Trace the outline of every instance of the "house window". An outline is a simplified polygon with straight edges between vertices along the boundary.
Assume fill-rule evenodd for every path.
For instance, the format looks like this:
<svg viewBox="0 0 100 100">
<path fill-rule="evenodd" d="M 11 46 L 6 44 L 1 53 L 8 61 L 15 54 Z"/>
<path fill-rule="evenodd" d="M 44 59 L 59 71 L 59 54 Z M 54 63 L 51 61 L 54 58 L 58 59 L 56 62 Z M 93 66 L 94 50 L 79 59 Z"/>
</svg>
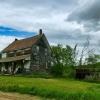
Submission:
<svg viewBox="0 0 100 100">
<path fill-rule="evenodd" d="M 45 56 L 47 56 L 47 49 L 45 49 Z"/>
<path fill-rule="evenodd" d="M 8 54 L 7 52 L 7 57 L 11 57 L 15 56 L 15 53 L 13 52 L 9 52 Z"/>
<path fill-rule="evenodd" d="M 20 56 L 24 54 L 24 50 L 17 50 L 16 52 L 16 56 Z"/>
<path fill-rule="evenodd" d="M 6 53 L 2 53 L 2 58 L 6 58 L 7 53 L 6 55 Z"/>
<path fill-rule="evenodd" d="M 36 47 L 37 51 L 38 53 L 39 51 L 39 46 Z"/>
</svg>

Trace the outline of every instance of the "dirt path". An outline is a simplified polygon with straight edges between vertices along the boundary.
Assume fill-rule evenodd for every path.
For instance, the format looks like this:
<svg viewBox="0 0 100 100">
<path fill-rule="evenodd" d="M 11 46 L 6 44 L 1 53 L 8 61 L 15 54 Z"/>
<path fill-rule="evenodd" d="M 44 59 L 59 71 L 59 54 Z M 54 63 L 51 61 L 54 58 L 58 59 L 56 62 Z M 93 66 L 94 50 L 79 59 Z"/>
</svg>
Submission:
<svg viewBox="0 0 100 100">
<path fill-rule="evenodd" d="M 0 100 L 43 100 L 39 98 L 40 97 L 26 95 L 22 94 L 14 93 L 6 93 L 0 92 Z"/>
</svg>

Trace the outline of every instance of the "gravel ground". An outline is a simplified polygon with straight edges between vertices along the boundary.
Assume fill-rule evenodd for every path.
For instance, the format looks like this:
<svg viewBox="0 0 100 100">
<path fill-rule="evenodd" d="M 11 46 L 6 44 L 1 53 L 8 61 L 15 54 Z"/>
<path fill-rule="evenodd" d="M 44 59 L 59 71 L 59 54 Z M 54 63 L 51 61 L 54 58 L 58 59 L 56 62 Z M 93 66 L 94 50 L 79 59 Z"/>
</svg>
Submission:
<svg viewBox="0 0 100 100">
<path fill-rule="evenodd" d="M 0 92 L 0 100 L 43 100 L 39 98 L 39 97 L 27 95 L 15 93 L 8 93 Z"/>
</svg>

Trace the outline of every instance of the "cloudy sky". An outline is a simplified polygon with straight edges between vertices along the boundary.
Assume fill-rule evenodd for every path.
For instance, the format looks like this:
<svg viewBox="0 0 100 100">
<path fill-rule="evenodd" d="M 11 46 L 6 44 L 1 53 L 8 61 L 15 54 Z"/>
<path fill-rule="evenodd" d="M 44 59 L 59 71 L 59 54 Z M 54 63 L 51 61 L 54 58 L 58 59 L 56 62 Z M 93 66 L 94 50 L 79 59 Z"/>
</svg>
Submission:
<svg viewBox="0 0 100 100">
<path fill-rule="evenodd" d="M 98 46 L 98 42 L 100 38 L 100 0 L 54 0 L 0 0 L 0 50 L 1 50 L 7 45 L 12 42 L 15 38 L 23 38 L 32 36 L 36 34 L 40 28 L 42 28 L 50 43 L 51 44 L 55 44 L 60 43 L 72 45 L 72 46 L 78 43 L 80 47 L 86 40 L 88 36 L 90 37 L 91 47 L 95 48 Z"/>
</svg>

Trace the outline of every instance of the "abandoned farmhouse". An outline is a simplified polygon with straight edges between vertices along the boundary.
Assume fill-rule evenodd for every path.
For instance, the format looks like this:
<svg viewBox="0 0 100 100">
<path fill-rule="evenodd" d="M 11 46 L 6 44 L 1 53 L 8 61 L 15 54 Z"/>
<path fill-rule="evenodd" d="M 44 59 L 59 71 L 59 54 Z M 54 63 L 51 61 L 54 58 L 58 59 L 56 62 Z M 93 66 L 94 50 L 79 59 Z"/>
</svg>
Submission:
<svg viewBox="0 0 100 100">
<path fill-rule="evenodd" d="M 14 41 L 3 50 L 2 51 L 0 55 L 0 72 L 3 73 L 10 74 L 14 74 L 26 72 L 35 72 L 40 71 L 45 72 L 43 71 L 48 71 L 49 68 L 51 64 L 51 51 L 50 46 L 46 37 L 40 28 L 39 33 L 39 34 L 35 36 L 24 39 L 18 40 L 19 39 L 15 39 L 15 41 Z"/>
</svg>

